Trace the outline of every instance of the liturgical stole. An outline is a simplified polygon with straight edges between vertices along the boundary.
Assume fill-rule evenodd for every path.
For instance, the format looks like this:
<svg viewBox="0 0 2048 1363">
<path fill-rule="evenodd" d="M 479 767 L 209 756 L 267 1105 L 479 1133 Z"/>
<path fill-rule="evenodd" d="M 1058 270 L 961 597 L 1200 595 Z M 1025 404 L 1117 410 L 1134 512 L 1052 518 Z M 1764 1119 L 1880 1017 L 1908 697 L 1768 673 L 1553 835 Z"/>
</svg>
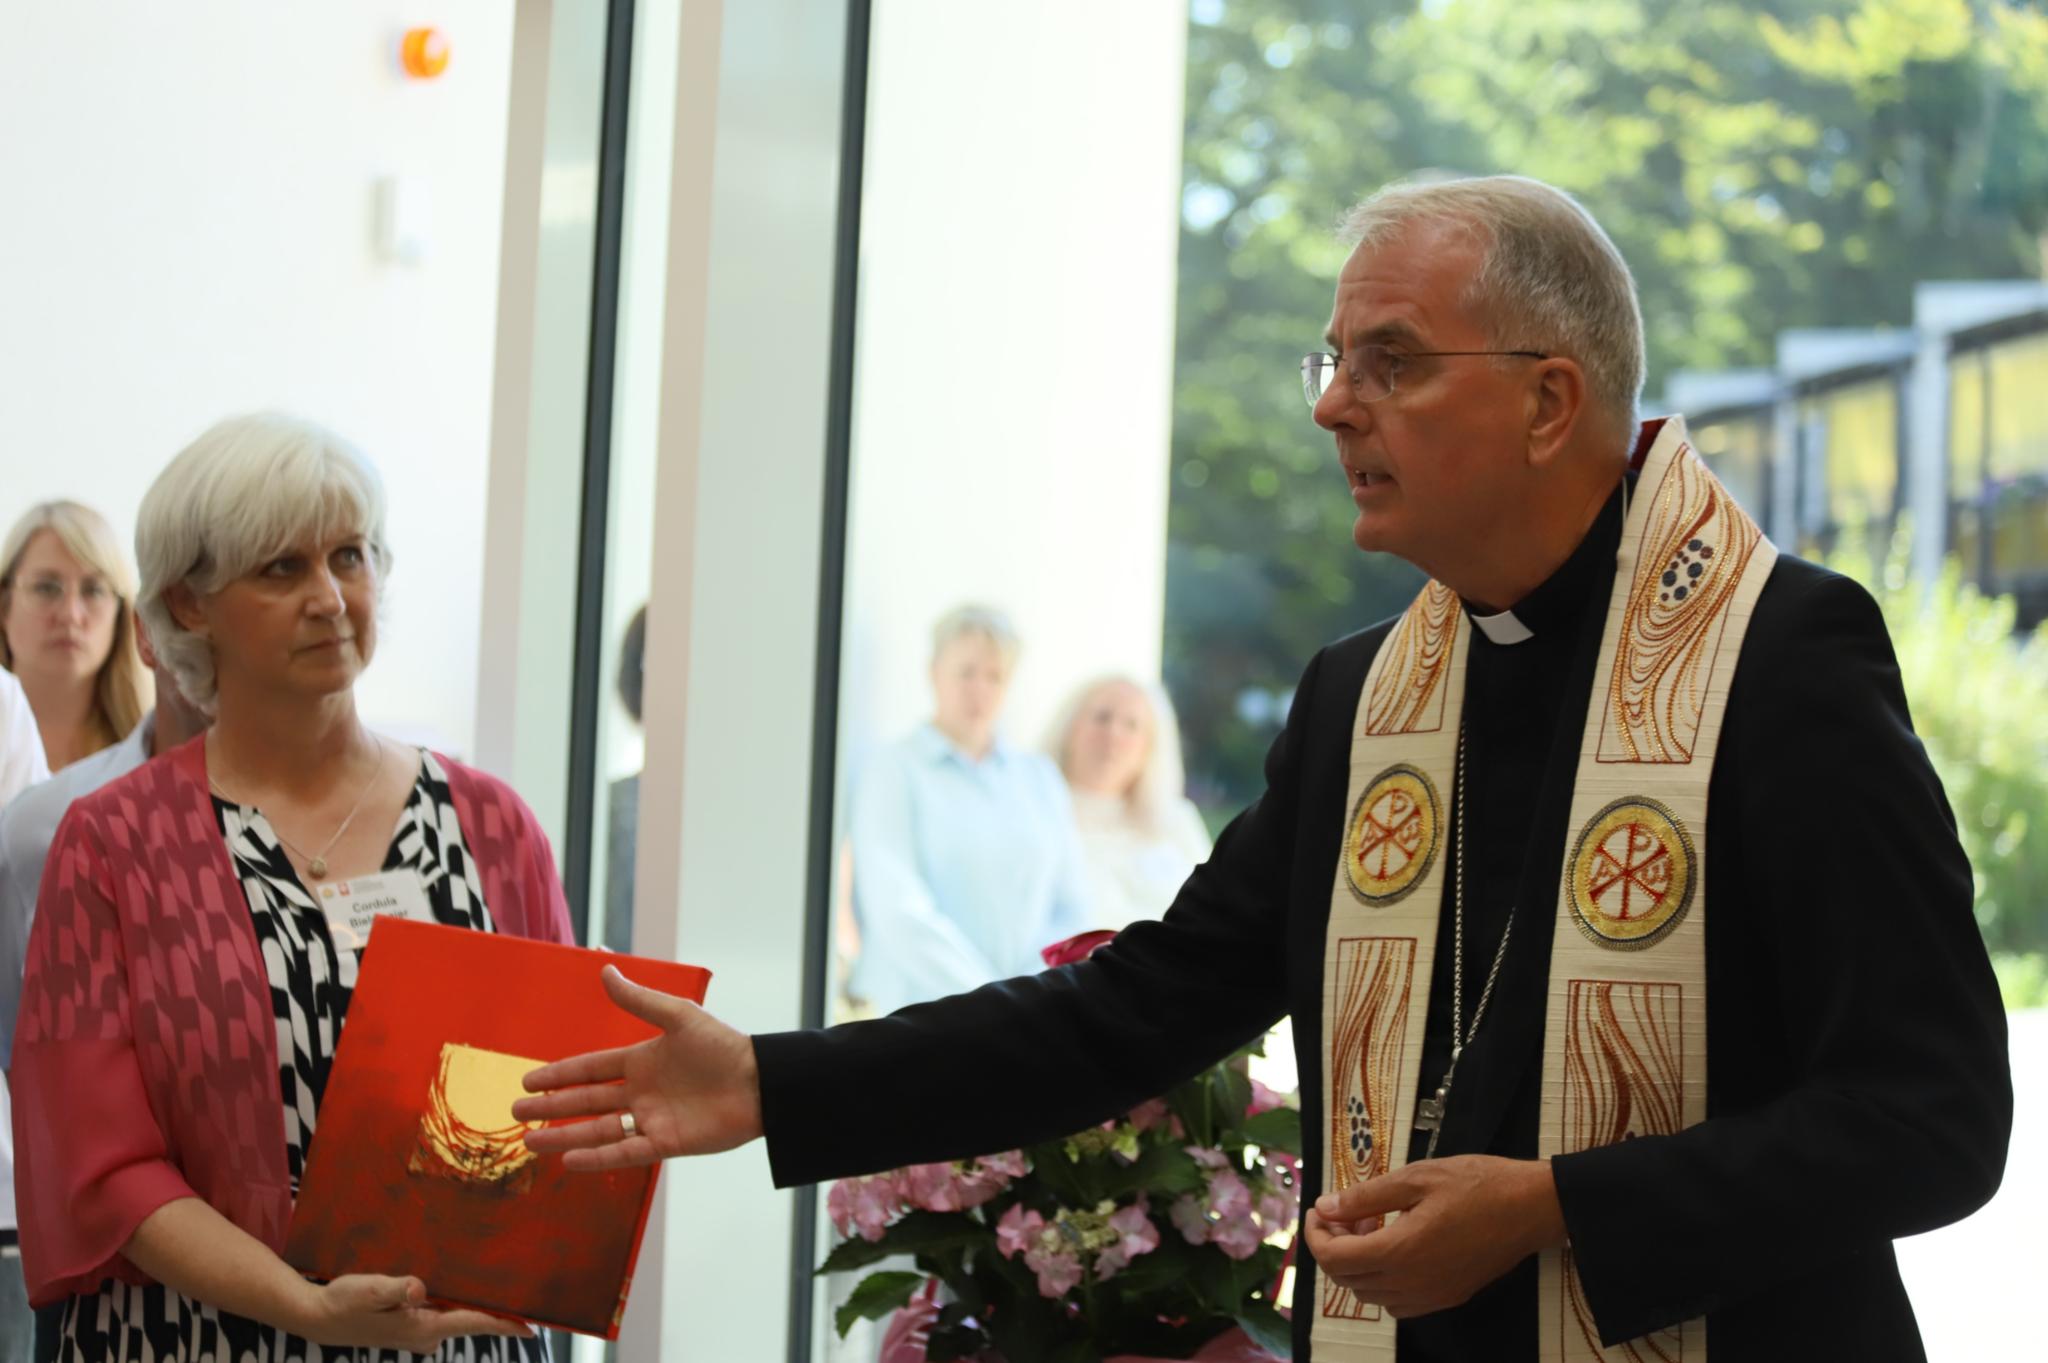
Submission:
<svg viewBox="0 0 2048 1363">
<path fill-rule="evenodd" d="M 1705 930 L 1708 787 L 1728 694 L 1747 623 L 1778 552 L 1691 449 L 1680 418 L 1646 424 L 1635 457 L 1641 469 L 1624 524 L 1578 763 L 1556 903 L 1520 905 L 1521 932 L 1541 930 L 1539 914 L 1552 911 L 1539 1138 L 1542 1157 L 1677 1131 L 1705 1119 L 1707 1090 Z M 1334 881 L 1324 961 L 1324 1163 L 1328 1191 L 1339 1191 L 1404 1164 L 1412 1132 L 1449 845 L 1470 626 L 1456 594 L 1431 581 L 1389 633 L 1367 676 L 1354 719 L 1344 842 Z M 1542 1363 L 1650 1359 L 1707 1363 L 1704 1318 L 1604 1350 L 1567 1247 L 1540 1255 L 1539 1342 Z M 1323 1363 L 1391 1363 L 1396 1357 L 1395 1319 L 1326 1278 L 1319 1283 L 1313 1327 L 1315 1357 Z M 1466 1008 L 1476 1003 L 1492 953 L 1484 949 L 1467 958 Z M 1520 1026 L 1523 1020 L 1489 1019 L 1488 1027 Z"/>
</svg>

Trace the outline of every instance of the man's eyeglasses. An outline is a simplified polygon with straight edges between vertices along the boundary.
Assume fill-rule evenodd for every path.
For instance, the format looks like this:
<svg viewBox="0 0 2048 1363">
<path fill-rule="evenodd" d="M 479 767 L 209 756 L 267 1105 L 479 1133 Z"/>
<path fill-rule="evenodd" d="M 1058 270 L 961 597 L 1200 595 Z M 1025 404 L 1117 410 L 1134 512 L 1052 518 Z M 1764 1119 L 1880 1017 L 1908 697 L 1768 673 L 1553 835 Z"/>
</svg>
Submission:
<svg viewBox="0 0 2048 1363">
<path fill-rule="evenodd" d="M 1410 359 L 1483 356 L 1549 359 L 1549 354 L 1530 350 L 1426 352 L 1395 350 L 1383 345 L 1373 344 L 1356 347 L 1343 357 L 1322 353 L 1305 356 L 1301 362 L 1304 395 L 1312 408 L 1347 369 L 1357 399 L 1362 402 L 1376 401 L 1394 392 L 1402 366 Z"/>
</svg>

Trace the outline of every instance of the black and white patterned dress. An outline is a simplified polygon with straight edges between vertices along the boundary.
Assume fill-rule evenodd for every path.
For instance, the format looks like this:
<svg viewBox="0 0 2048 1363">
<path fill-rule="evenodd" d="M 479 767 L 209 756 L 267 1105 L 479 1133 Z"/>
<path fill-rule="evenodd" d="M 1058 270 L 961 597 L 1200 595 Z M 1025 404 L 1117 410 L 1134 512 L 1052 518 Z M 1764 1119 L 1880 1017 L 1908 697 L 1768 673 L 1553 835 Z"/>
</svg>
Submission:
<svg viewBox="0 0 2048 1363">
<path fill-rule="evenodd" d="M 266 819 L 255 807 L 235 804 L 216 795 L 212 806 L 250 907 L 273 999 L 289 1174 L 295 1196 L 358 969 L 358 952 L 334 947 L 322 910 L 301 882 Z M 98 1292 L 68 1301 L 58 1355 L 61 1363 L 394 1363 L 421 1357 L 400 1351 L 325 1347 L 180 1295 L 161 1285 L 139 1286 L 110 1280 Z M 461 831 L 445 770 L 422 750 L 419 774 L 387 850 L 382 870 L 412 869 L 418 874 L 437 922 L 489 932 L 495 929 Z M 448 1341 L 433 1357 L 441 1363 L 548 1363 L 545 1341 L 479 1336 Z"/>
</svg>

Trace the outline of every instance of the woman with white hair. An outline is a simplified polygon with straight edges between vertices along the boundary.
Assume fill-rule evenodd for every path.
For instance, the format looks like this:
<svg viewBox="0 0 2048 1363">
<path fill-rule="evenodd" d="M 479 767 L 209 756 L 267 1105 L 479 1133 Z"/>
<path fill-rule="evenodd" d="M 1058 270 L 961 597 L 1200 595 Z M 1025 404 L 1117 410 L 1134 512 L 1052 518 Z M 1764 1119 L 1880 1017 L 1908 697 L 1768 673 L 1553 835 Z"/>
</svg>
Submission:
<svg viewBox="0 0 2048 1363">
<path fill-rule="evenodd" d="M 137 648 L 135 611 L 136 575 L 115 533 L 99 513 L 77 502 L 60 500 L 37 504 L 15 522 L 0 553 L 0 665 L 19 678 L 35 715 L 50 770 L 56 770 L 123 741 L 152 706 L 154 681 Z"/>
<path fill-rule="evenodd" d="M 1161 918 L 1191 871 L 1208 856 L 1212 844 L 1199 814 L 1186 796 L 1177 719 L 1164 689 L 1114 674 L 1087 682 L 1069 698 L 1054 721 L 1046 746 L 1065 777 L 1072 797 L 1097 928 L 1116 932 L 1133 921 Z"/>
<path fill-rule="evenodd" d="M 1042 968 L 1039 950 L 1087 928 L 1089 912 L 1069 798 L 1057 770 L 1044 756 L 1006 743 L 997 726 L 1019 650 L 1019 638 L 1003 613 L 971 604 L 949 612 L 935 626 L 930 674 L 934 700 L 933 718 L 870 760 L 852 801 L 852 884 L 861 945 L 848 993 L 881 1013 Z"/>
<path fill-rule="evenodd" d="M 328 431 L 291 417 L 257 416 L 221 422 L 176 457 L 150 489 L 139 513 L 140 609 L 154 645 L 187 699 L 217 717 L 210 731 L 74 802 L 57 833 L 42 881 L 13 1053 L 23 1261 L 34 1303 L 66 1302 L 57 1356 L 69 1363 L 220 1359 L 244 1363 L 321 1363 L 399 1349 L 449 1360 L 544 1360 L 545 1346 L 522 1327 L 474 1311 L 431 1309 L 419 1279 L 362 1274 L 313 1285 L 279 1256 L 359 964 L 349 935 L 330 929 L 330 911 L 347 914 L 347 881 L 371 877 L 406 915 L 481 931 L 569 941 L 567 915 L 544 835 L 519 797 L 493 778 L 373 732 L 358 716 L 353 685 L 376 653 L 379 599 L 390 564 L 382 486 L 365 457 Z"/>
</svg>

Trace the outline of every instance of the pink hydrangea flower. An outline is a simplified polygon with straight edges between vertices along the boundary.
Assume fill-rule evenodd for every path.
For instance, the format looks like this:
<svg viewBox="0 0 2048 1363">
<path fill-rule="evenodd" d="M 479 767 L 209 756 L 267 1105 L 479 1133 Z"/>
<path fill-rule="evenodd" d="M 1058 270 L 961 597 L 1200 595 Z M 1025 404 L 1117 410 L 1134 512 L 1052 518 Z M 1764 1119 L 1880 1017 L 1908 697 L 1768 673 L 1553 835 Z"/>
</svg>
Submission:
<svg viewBox="0 0 2048 1363">
<path fill-rule="evenodd" d="M 1037 1212 L 1028 1210 L 1020 1203 L 1011 1207 L 997 1223 L 996 1231 L 998 1250 L 1006 1260 L 1034 1245 L 1038 1236 L 1045 1226 L 1044 1218 Z"/>
<path fill-rule="evenodd" d="M 903 1197 L 911 1206 L 929 1211 L 952 1211 L 961 1209 L 954 1204 L 954 1186 L 958 1180 L 954 1166 L 949 1162 L 908 1166 L 899 1171 L 898 1178 Z"/>
<path fill-rule="evenodd" d="M 1102 1250 L 1097 1258 L 1097 1279 L 1102 1281 L 1129 1264 L 1132 1259 L 1156 1249 L 1160 1243 L 1158 1232 L 1142 1204 L 1135 1204 L 1119 1210 L 1109 1218 L 1109 1227 L 1118 1232 L 1119 1237 L 1116 1243 Z"/>
<path fill-rule="evenodd" d="M 871 1243 L 879 1241 L 902 1207 L 902 1196 L 893 1173 L 859 1178 L 843 1179 L 835 1183 L 828 1194 L 828 1213 L 841 1236 L 857 1235 Z"/>
<path fill-rule="evenodd" d="M 1023 1177 L 1029 1172 L 1029 1164 L 1021 1149 L 1000 1154 L 981 1157 L 979 1163 L 986 1169 L 1012 1179 Z"/>
<path fill-rule="evenodd" d="M 1261 1178 L 1249 1183 L 1235 1161 L 1219 1150 L 1186 1146 L 1189 1155 L 1207 1171 L 1205 1193 L 1199 1198 L 1189 1195 L 1178 1198 L 1169 1211 L 1170 1220 L 1190 1244 L 1214 1244 L 1228 1256 L 1240 1260 L 1251 1257 L 1269 1234 L 1292 1224 L 1296 1204 L 1292 1190 Z"/>
<path fill-rule="evenodd" d="M 1240 1214 L 1221 1217 L 1210 1227 L 1209 1242 L 1217 1246 L 1229 1257 L 1236 1260 L 1243 1260 L 1252 1256 L 1263 1241 L 1265 1234 L 1247 1210 Z"/>
<path fill-rule="evenodd" d="M 1169 1119 L 1170 1111 L 1167 1103 L 1162 1097 L 1146 1101 L 1130 1111 L 1128 1119 L 1134 1128 L 1142 1132 L 1160 1125 Z"/>
<path fill-rule="evenodd" d="M 1005 1189 L 1012 1180 L 1027 1174 L 1029 1166 L 1021 1151 L 1013 1151 L 964 1162 L 942 1162 L 910 1166 L 896 1173 L 898 1192 L 912 1207 L 935 1212 L 956 1212 L 983 1204 Z"/>
<path fill-rule="evenodd" d="M 1035 1273 L 1041 1296 L 1051 1299 L 1062 1297 L 1080 1282 L 1083 1272 L 1080 1250 L 1057 1226 L 1049 1225 L 1040 1214 L 1018 1204 L 1011 1207 L 998 1222 L 996 1229 L 998 1251 L 1006 1258 L 1013 1258 L 1021 1251 L 1026 1266 Z"/>
<path fill-rule="evenodd" d="M 1211 1210 L 1218 1216 L 1225 1219 L 1248 1217 L 1252 1214 L 1253 1204 L 1250 1191 L 1241 1174 L 1235 1168 L 1221 1168 L 1210 1173 L 1208 1181 L 1208 1199 Z"/>
<path fill-rule="evenodd" d="M 964 1212 L 969 1207 L 976 1207 L 994 1195 L 999 1183 L 990 1179 L 976 1179 L 949 1161 L 942 1164 L 913 1164 L 900 1175 L 904 1201 L 925 1212 Z"/>
<path fill-rule="evenodd" d="M 1290 1187 L 1277 1187 L 1268 1182 L 1258 1196 L 1258 1218 L 1265 1225 L 1269 1232 L 1291 1227 L 1296 1219 L 1298 1208 L 1297 1193 Z"/>
<path fill-rule="evenodd" d="M 1192 1195 L 1184 1195 L 1177 1199 L 1169 1211 L 1169 1219 L 1191 1245 L 1200 1245 L 1207 1242 L 1209 1226 L 1207 1211 L 1202 1201 Z"/>
<path fill-rule="evenodd" d="M 1254 1078 L 1250 1080 L 1251 1098 L 1247 1111 L 1247 1116 L 1257 1115 L 1262 1112 L 1288 1106 L 1285 1097 Z"/>
<path fill-rule="evenodd" d="M 1044 1244 L 1047 1237 L 1041 1236 L 1039 1244 L 1025 1253 L 1025 1263 L 1036 1273 L 1039 1291 L 1044 1298 L 1057 1299 L 1073 1289 L 1080 1282 L 1083 1271 L 1078 1253 L 1071 1250 L 1049 1248 Z"/>
</svg>

